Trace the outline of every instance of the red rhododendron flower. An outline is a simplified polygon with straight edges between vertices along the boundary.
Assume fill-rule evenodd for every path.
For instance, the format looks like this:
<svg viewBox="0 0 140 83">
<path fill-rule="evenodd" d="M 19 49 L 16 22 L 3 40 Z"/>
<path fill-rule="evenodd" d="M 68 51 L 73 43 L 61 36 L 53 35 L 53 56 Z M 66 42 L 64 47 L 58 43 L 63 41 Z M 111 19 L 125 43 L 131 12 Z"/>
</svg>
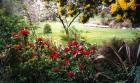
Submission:
<svg viewBox="0 0 140 83">
<path fill-rule="evenodd" d="M 55 51 L 54 51 L 50 54 L 50 58 L 53 59 L 57 59 L 59 57 L 59 53 Z"/>
<path fill-rule="evenodd" d="M 34 46 L 32 43 L 29 43 L 28 45 L 30 48 Z"/>
<path fill-rule="evenodd" d="M 73 41 L 72 44 L 73 46 L 77 46 L 78 44 L 78 42 L 77 41 Z"/>
<path fill-rule="evenodd" d="M 84 54 L 86 56 L 90 56 L 91 54 L 91 52 L 89 51 L 85 51 Z"/>
<path fill-rule="evenodd" d="M 60 72 L 60 68 L 58 67 L 56 67 L 51 70 L 54 72 Z"/>
<path fill-rule="evenodd" d="M 72 46 L 73 45 L 72 41 L 70 41 L 66 44 L 69 46 Z"/>
<path fill-rule="evenodd" d="M 90 52 L 93 53 L 95 52 L 96 48 L 95 44 L 92 48 L 91 46 Z"/>
<path fill-rule="evenodd" d="M 68 61 L 69 60 L 65 59 L 61 61 L 60 64 L 63 65 L 67 65 Z"/>
<path fill-rule="evenodd" d="M 14 46 L 16 47 L 14 48 L 18 49 L 22 49 L 22 46 L 18 44 Z"/>
<path fill-rule="evenodd" d="M 44 40 L 44 38 L 37 38 L 36 41 L 39 42 L 43 42 Z"/>
<path fill-rule="evenodd" d="M 76 41 L 70 41 L 66 44 L 69 46 L 77 46 L 78 44 L 78 42 Z"/>
<path fill-rule="evenodd" d="M 26 29 L 25 27 L 20 30 L 20 31 L 22 35 L 28 35 L 29 33 L 28 29 Z"/>
<path fill-rule="evenodd" d="M 71 71 L 70 72 L 66 72 L 66 76 L 69 78 L 71 78 L 75 76 L 75 73 Z"/>
<path fill-rule="evenodd" d="M 78 54 L 78 50 L 76 49 L 75 48 L 72 52 L 73 55 L 77 55 Z"/>
<path fill-rule="evenodd" d="M 85 50 L 80 50 L 80 54 L 85 55 Z"/>
<path fill-rule="evenodd" d="M 84 49 L 84 47 L 83 46 L 79 46 L 79 51 L 85 50 Z"/>
<path fill-rule="evenodd" d="M 32 56 L 33 58 L 37 56 L 38 56 L 38 54 L 34 52 L 33 51 Z"/>
<path fill-rule="evenodd" d="M 14 38 L 17 38 L 21 35 L 15 32 L 13 32 L 12 35 Z"/>
<path fill-rule="evenodd" d="M 68 51 L 71 49 L 67 48 L 64 48 L 64 53 L 70 52 Z"/>
<path fill-rule="evenodd" d="M 79 69 L 80 71 L 84 70 L 86 63 L 84 62 L 79 65 Z"/>
</svg>

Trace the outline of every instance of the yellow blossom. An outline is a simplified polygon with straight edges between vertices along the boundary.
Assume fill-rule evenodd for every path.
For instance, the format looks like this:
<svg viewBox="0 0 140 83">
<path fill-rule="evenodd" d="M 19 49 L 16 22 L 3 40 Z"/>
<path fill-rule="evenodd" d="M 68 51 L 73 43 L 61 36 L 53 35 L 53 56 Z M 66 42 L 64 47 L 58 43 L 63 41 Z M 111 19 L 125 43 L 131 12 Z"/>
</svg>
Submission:
<svg viewBox="0 0 140 83">
<path fill-rule="evenodd" d="M 122 16 L 118 14 L 115 18 L 116 21 L 118 22 L 122 20 Z"/>
<path fill-rule="evenodd" d="M 113 3 L 112 5 L 111 3 L 111 8 L 110 12 L 113 13 L 117 11 L 118 10 L 118 6 L 117 3 Z"/>
<path fill-rule="evenodd" d="M 136 8 L 136 0 L 131 0 L 128 4 L 130 8 L 130 9 L 135 10 Z"/>
<path fill-rule="evenodd" d="M 118 2 L 120 6 L 123 10 L 128 10 L 129 8 L 129 7 L 128 3 L 124 0 L 118 0 Z"/>
</svg>

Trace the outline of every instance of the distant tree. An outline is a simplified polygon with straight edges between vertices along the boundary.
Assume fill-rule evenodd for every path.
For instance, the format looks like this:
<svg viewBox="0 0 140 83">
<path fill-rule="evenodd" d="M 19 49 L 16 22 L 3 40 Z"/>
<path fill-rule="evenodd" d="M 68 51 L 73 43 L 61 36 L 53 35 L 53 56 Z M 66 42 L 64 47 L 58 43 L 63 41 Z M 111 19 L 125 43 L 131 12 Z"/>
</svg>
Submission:
<svg viewBox="0 0 140 83">
<path fill-rule="evenodd" d="M 0 7 L 3 11 L 5 15 L 9 15 L 16 14 L 18 15 L 20 12 L 21 7 L 22 9 L 20 2 L 19 4 L 19 0 L 0 0 Z"/>
</svg>

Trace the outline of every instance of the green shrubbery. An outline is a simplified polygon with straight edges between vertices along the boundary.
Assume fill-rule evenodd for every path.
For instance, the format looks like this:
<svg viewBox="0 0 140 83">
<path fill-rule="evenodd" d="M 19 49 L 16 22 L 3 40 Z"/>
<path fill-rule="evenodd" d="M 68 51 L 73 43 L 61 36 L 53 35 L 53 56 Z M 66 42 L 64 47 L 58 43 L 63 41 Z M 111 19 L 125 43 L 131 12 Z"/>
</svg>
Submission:
<svg viewBox="0 0 140 83">
<path fill-rule="evenodd" d="M 52 33 L 52 31 L 51 27 L 48 23 L 46 24 L 45 24 L 43 32 L 44 32 L 44 34 Z"/>
<path fill-rule="evenodd" d="M 3 45 L 10 44 L 12 41 L 11 37 L 11 33 L 14 32 L 18 31 L 19 29 L 20 28 L 26 25 L 26 24 L 23 20 L 23 19 L 17 16 L 12 15 L 14 16 L 6 16 L 2 14 L 0 14 L 0 43 L 1 41 L 0 45 L 1 43 L 0 47 Z M 3 48 L 0 48 L 1 51 Z"/>
</svg>

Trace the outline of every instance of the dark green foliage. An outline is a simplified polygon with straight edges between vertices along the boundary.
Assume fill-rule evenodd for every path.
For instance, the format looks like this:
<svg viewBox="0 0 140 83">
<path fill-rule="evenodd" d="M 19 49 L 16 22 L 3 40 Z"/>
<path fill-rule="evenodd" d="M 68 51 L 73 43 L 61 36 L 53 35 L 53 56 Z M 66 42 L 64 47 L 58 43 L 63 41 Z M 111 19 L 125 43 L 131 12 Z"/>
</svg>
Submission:
<svg viewBox="0 0 140 83">
<path fill-rule="evenodd" d="M 48 23 L 46 24 L 45 24 L 43 32 L 44 32 L 44 34 L 52 33 L 51 27 Z"/>
<path fill-rule="evenodd" d="M 26 24 L 22 18 L 14 15 L 10 16 L 6 16 L 2 14 L 0 14 L 0 43 L 1 41 L 0 45 L 1 43 L 3 45 L 8 44 L 12 42 L 11 35 L 12 32 L 17 32 L 15 31 L 19 30 L 19 28 L 20 28 L 26 25 Z M 0 46 L 1 47 L 1 44 Z M 1 49 L 3 48 L 0 48 Z"/>
</svg>

